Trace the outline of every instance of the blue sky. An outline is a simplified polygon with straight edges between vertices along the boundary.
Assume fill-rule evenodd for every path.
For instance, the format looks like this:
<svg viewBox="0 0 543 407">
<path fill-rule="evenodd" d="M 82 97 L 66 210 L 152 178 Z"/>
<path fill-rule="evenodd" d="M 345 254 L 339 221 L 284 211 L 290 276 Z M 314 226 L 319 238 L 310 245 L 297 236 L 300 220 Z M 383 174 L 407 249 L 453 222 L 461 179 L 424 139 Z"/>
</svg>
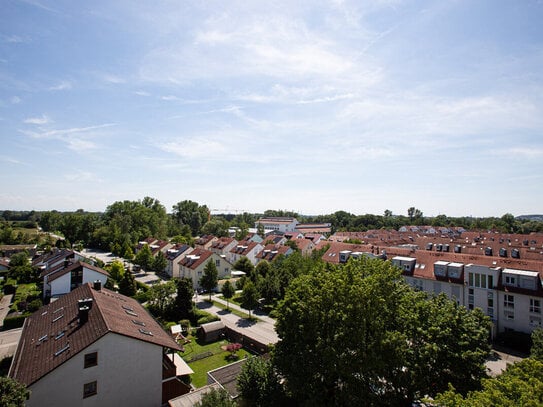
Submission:
<svg viewBox="0 0 543 407">
<path fill-rule="evenodd" d="M 73 210 L 80 208 L 101 211 L 116 200 L 135 200 L 150 196 L 160 200 L 169 211 L 174 203 L 190 198 L 213 209 L 258 211 L 281 209 L 320 215 L 342 209 L 357 214 L 382 214 L 386 208 L 403 215 L 413 205 L 428 215 L 491 216 L 543 213 L 543 1 L 508 1 L 280 1 L 268 2 L 226 1 L 91 1 L 4 0 L 0 4 L 0 209 Z"/>
</svg>

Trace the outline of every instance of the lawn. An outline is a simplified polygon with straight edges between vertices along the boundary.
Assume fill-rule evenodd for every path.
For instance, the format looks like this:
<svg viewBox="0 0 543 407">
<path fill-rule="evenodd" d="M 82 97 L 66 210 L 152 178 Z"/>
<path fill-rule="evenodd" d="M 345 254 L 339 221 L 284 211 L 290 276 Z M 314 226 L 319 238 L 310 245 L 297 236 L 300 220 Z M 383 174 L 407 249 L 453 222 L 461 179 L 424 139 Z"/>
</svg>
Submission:
<svg viewBox="0 0 543 407">
<path fill-rule="evenodd" d="M 195 387 L 201 387 L 207 384 L 207 372 L 214 369 L 224 366 L 236 360 L 229 360 L 230 353 L 220 348 L 230 342 L 223 340 L 208 344 L 204 344 L 194 337 L 190 337 L 191 343 L 184 345 L 185 351 L 181 355 L 195 373 L 191 375 L 192 383 Z M 238 360 L 243 358 L 249 354 L 246 350 L 241 349 L 237 352 Z M 193 361 L 193 359 L 199 359 Z"/>
</svg>

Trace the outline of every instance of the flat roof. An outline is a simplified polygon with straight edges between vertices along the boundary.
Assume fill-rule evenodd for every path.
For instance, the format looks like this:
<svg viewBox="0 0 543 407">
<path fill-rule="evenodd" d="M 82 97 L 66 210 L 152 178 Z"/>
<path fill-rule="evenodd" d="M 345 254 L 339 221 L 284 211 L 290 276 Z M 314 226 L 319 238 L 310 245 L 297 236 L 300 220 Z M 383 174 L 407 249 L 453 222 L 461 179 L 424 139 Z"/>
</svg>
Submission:
<svg viewBox="0 0 543 407">
<path fill-rule="evenodd" d="M 521 270 L 513 269 L 507 269 L 507 268 L 503 270 L 504 275 L 505 274 L 511 274 L 527 276 L 532 277 L 538 277 L 539 273 L 534 271 Z"/>
<path fill-rule="evenodd" d="M 400 256 L 396 256 L 392 258 L 392 260 L 409 261 L 413 261 L 417 259 L 413 257 Z"/>
</svg>

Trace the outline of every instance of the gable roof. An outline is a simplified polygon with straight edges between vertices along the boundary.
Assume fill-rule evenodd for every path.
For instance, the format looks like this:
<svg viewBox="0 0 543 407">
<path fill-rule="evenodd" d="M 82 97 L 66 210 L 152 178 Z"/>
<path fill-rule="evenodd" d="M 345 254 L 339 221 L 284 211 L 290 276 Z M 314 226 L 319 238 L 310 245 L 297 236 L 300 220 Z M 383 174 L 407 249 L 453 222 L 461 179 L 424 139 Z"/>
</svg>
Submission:
<svg viewBox="0 0 543 407">
<path fill-rule="evenodd" d="M 108 272 L 99 267 L 80 261 L 72 263 L 67 266 L 63 266 L 49 275 L 48 280 L 49 283 L 68 273 L 75 270 L 82 269 L 89 269 L 104 275 L 108 277 L 110 276 Z"/>
<path fill-rule="evenodd" d="M 194 270 L 198 268 L 202 264 L 208 260 L 214 253 L 208 250 L 200 248 L 196 248 L 186 256 L 178 262 L 181 266 L 190 268 Z"/>
<path fill-rule="evenodd" d="M 110 332 L 171 349 L 181 350 L 181 348 L 161 327 L 145 309 L 135 300 L 106 289 L 96 290 L 89 284 L 84 284 L 56 301 L 43 307 L 26 319 L 21 337 L 9 374 L 13 378 L 28 386 L 35 382 L 64 363 L 102 337 Z M 79 308 L 77 302 L 82 299 L 92 299 L 87 321 L 83 323 L 78 318 Z"/>
</svg>

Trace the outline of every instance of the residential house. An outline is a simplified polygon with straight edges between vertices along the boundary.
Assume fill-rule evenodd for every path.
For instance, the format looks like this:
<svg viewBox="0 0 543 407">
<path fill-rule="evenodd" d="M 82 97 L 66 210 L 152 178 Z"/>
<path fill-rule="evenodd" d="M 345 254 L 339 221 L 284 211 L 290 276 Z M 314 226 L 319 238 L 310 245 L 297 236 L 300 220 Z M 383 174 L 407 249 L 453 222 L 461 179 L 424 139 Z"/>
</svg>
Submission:
<svg viewBox="0 0 543 407">
<path fill-rule="evenodd" d="M 215 236 L 211 235 L 204 235 L 195 240 L 195 248 L 198 248 L 207 250 L 211 247 L 214 242 L 218 240 L 219 239 Z"/>
<path fill-rule="evenodd" d="M 180 277 L 179 262 L 187 255 L 193 251 L 193 249 L 191 246 L 184 244 L 177 244 L 166 251 L 165 256 L 167 261 L 167 265 L 165 271 L 168 276 L 178 278 Z"/>
<path fill-rule="evenodd" d="M 40 276 L 43 280 L 43 294 L 44 298 L 55 298 L 68 293 L 78 287 L 84 284 L 96 281 L 100 281 L 105 286 L 109 273 L 101 268 L 85 262 L 79 261 L 72 262 L 66 259 L 65 262 L 42 272 Z"/>
<path fill-rule="evenodd" d="M 214 262 L 218 272 L 218 278 L 221 279 L 227 276 L 229 276 L 233 266 L 224 258 L 208 250 L 197 248 L 187 255 L 179 261 L 179 270 L 181 278 L 190 278 L 193 283 L 193 288 L 197 289 L 201 288 L 200 284 L 200 280 L 203 274 L 206 264 L 210 261 Z"/>
<path fill-rule="evenodd" d="M 232 237 L 222 237 L 217 240 L 213 242 L 209 249 L 211 251 L 216 254 L 220 256 L 224 256 L 226 258 L 227 254 L 233 247 L 237 245 L 237 240 Z"/>
<path fill-rule="evenodd" d="M 246 240 L 240 242 L 228 252 L 227 257 L 228 261 L 232 264 L 234 264 L 242 257 L 247 257 L 251 262 L 255 266 L 257 262 L 256 257 L 263 249 L 263 246 L 259 243 L 254 242 Z"/>
<path fill-rule="evenodd" d="M 169 399 L 180 395 L 189 390 L 175 375 L 177 370 L 171 366 L 175 359 L 166 352 L 183 350 L 136 300 L 105 289 L 98 284 L 85 284 L 39 310 L 25 320 L 19 344 L 8 375 L 23 384 L 31 391 L 27 406 L 143 406 L 160 406 Z"/>
<path fill-rule="evenodd" d="M 293 251 L 291 247 L 282 245 L 267 244 L 260 253 L 257 254 L 256 259 L 257 263 L 263 260 L 270 262 L 274 261 L 279 255 L 289 256 Z"/>
<path fill-rule="evenodd" d="M 300 251 L 303 256 L 307 256 L 311 254 L 314 249 L 316 248 L 316 244 L 311 240 L 302 238 L 303 239 L 292 239 L 292 240 Z"/>
<path fill-rule="evenodd" d="M 304 234 L 308 233 L 313 234 L 325 234 L 329 235 L 331 232 L 331 223 L 309 224 L 303 224 L 301 223 L 296 226 L 296 230 Z"/>
</svg>

